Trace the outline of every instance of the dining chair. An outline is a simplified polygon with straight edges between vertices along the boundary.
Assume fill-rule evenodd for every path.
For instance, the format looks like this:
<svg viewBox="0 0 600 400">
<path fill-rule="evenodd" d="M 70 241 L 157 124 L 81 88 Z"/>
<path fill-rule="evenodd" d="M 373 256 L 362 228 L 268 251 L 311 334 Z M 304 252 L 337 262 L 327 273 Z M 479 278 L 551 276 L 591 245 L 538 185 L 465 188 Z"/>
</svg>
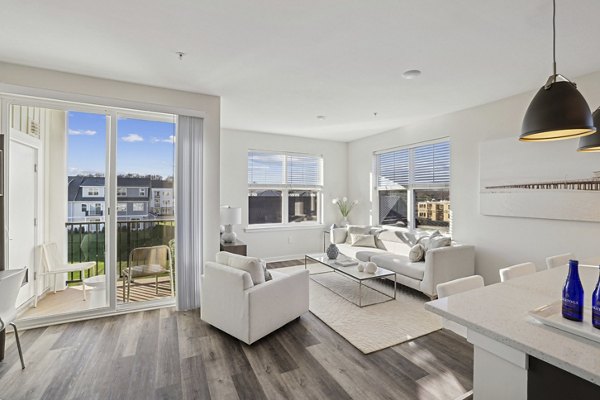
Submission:
<svg viewBox="0 0 600 400">
<path fill-rule="evenodd" d="M 75 263 L 65 263 L 60 255 L 57 244 L 55 243 L 47 243 L 42 245 L 44 272 L 43 270 L 42 275 L 54 275 L 54 293 L 56 293 L 58 275 L 60 274 L 72 272 L 80 272 L 82 281 L 83 291 L 83 300 L 86 301 L 86 286 L 84 282 L 85 276 L 85 271 L 94 267 L 96 262 L 92 261 Z M 34 307 L 37 307 L 38 296 L 36 292 L 34 303 Z"/>
<path fill-rule="evenodd" d="M 157 296 L 158 294 L 158 276 L 169 272 L 170 276 L 170 283 L 171 297 L 174 293 L 174 284 L 172 255 L 169 246 L 165 245 L 158 245 L 160 246 L 142 247 L 134 248 L 130 253 L 127 267 L 122 270 L 123 280 L 123 300 L 129 303 L 130 297 L 130 288 L 135 278 L 151 276 L 155 276 L 155 288 Z"/>
<path fill-rule="evenodd" d="M 438 284 L 436 289 L 438 294 L 438 298 L 444 298 L 456 294 L 479 288 L 484 286 L 484 282 L 483 278 L 479 275 L 475 275 L 471 276 L 457 279 L 444 283 Z"/>
<path fill-rule="evenodd" d="M 26 268 L 22 268 L 24 269 L 1 271 L 0 274 L 0 332 L 4 331 L 9 325 L 13 327 L 16 342 L 22 368 L 25 369 L 25 365 L 17 327 L 14 322 L 17 316 L 16 301 L 26 272 Z"/>
<path fill-rule="evenodd" d="M 499 271 L 501 282 L 505 282 L 512 279 L 535 273 L 536 269 L 535 263 L 530 262 L 519 264 L 501 269 Z"/>
<path fill-rule="evenodd" d="M 549 257 L 546 258 L 546 264 L 548 269 L 550 269 L 558 267 L 563 265 L 567 265 L 569 262 L 569 260 L 575 259 L 575 257 L 573 253 L 564 253 L 566 254 L 562 254 Z"/>
<path fill-rule="evenodd" d="M 484 282 L 483 277 L 476 275 L 457 279 L 437 285 L 436 289 L 439 299 L 442 299 L 452 295 L 457 294 L 479 288 L 484 287 Z M 443 328 L 450 330 L 459 335 L 466 338 L 467 336 L 467 329 L 466 327 L 455 322 L 443 318 L 442 322 Z"/>
</svg>

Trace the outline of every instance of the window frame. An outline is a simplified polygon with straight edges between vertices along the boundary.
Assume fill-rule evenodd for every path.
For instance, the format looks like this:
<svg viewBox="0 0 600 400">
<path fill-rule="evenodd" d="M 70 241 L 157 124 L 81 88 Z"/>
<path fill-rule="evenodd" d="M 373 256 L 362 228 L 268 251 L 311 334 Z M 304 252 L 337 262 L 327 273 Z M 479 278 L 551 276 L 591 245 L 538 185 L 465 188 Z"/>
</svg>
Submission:
<svg viewBox="0 0 600 400">
<path fill-rule="evenodd" d="M 439 139 L 383 150 L 373 152 L 373 168 L 372 168 L 374 180 L 373 194 L 376 201 L 373 202 L 376 209 L 373 214 L 377 224 L 381 226 L 379 204 L 380 192 L 384 191 L 405 190 L 407 194 L 407 215 L 408 225 L 406 228 L 412 231 L 418 231 L 422 229 L 417 226 L 416 216 L 418 215 L 418 208 L 416 198 L 416 192 L 423 190 L 442 190 L 447 191 L 451 197 L 451 160 L 452 156 L 451 149 L 451 142 L 449 137 L 444 137 Z M 447 142 L 450 147 L 450 153 L 449 178 L 447 183 L 421 183 L 413 181 L 414 169 L 414 149 L 425 146 L 433 145 Z M 405 149 L 409 150 L 408 171 L 408 183 L 405 185 L 379 185 L 379 175 L 378 156 L 388 153 L 404 150 Z M 451 216 L 448 229 L 451 233 L 453 222 Z"/>
<path fill-rule="evenodd" d="M 247 211 L 248 209 L 246 221 L 248 230 L 288 227 L 302 227 L 321 226 L 323 223 L 323 200 L 324 162 L 322 154 L 313 154 L 293 152 L 265 150 L 252 149 L 248 149 L 247 154 L 247 162 L 250 154 L 255 152 L 279 155 L 284 157 L 282 174 L 283 184 L 256 184 L 248 182 L 247 197 L 249 198 L 250 191 L 255 190 L 268 190 L 281 191 L 281 197 L 282 201 L 281 210 L 281 222 L 274 223 L 254 224 L 250 224 L 250 213 L 249 200 L 246 201 Z M 297 185 L 288 183 L 288 156 L 294 156 L 313 157 L 319 160 L 319 185 Z M 289 191 L 307 191 L 316 192 L 317 212 L 317 221 L 289 222 Z"/>
<path fill-rule="evenodd" d="M 127 187 L 117 187 L 116 193 L 117 191 L 117 197 L 127 197 Z"/>
</svg>

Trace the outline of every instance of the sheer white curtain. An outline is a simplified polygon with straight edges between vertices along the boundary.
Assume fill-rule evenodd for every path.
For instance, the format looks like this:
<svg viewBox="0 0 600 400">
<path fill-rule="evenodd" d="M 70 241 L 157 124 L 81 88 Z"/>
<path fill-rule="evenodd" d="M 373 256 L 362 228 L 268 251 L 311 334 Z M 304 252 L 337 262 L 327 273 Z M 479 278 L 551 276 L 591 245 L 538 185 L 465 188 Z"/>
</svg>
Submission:
<svg viewBox="0 0 600 400">
<path fill-rule="evenodd" d="M 200 278 L 202 270 L 202 192 L 203 182 L 202 159 L 203 135 L 203 122 L 200 118 L 185 116 L 179 116 L 176 140 L 176 161 L 177 167 L 176 198 L 176 280 L 177 306 L 178 310 L 188 310 L 200 307 Z"/>
</svg>

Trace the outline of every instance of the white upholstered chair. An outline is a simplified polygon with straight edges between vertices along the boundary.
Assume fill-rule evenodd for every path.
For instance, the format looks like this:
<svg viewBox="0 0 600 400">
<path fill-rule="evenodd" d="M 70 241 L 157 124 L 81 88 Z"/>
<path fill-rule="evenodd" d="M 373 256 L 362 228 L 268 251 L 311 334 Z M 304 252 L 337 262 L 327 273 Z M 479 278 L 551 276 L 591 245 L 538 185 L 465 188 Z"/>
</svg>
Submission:
<svg viewBox="0 0 600 400">
<path fill-rule="evenodd" d="M 201 319 L 213 326 L 248 344 L 254 342 L 307 312 L 309 304 L 309 274 L 307 270 L 296 271 L 289 274 L 271 270 L 272 280 L 264 281 L 264 270 L 261 262 L 258 258 L 240 256 L 225 252 L 219 252 L 215 262 L 207 262 L 201 280 Z"/>
<path fill-rule="evenodd" d="M 10 324 L 13 328 L 16 342 L 22 368 L 25 369 L 25 366 L 17 328 L 14 322 L 17 316 L 16 303 L 17 297 L 27 269 L 23 269 L 0 271 L 0 332 L 4 331 Z"/>
<path fill-rule="evenodd" d="M 478 275 L 462 278 L 439 284 L 438 284 L 436 289 L 439 299 L 442 299 L 452 295 L 483 287 L 484 287 L 484 281 L 482 277 Z M 443 324 L 444 328 L 448 329 L 464 337 L 467 337 L 467 328 L 452 321 L 444 319 Z"/>
<path fill-rule="evenodd" d="M 85 276 L 85 271 L 95 266 L 95 262 L 65 263 L 61 256 L 56 243 L 49 243 L 42 245 L 43 261 L 42 263 L 43 269 L 42 275 L 54 275 L 54 282 L 53 291 L 56 293 L 58 275 L 71 272 L 80 272 L 81 274 L 83 293 L 83 300 L 86 301 L 86 287 L 84 282 Z M 38 296 L 36 291 L 34 306 L 37 306 Z"/>
<path fill-rule="evenodd" d="M 558 267 L 563 265 L 567 265 L 571 259 L 575 259 L 575 257 L 573 253 L 564 253 L 566 254 L 562 254 L 549 257 L 546 258 L 546 264 L 548 269 L 550 269 Z"/>
<path fill-rule="evenodd" d="M 535 263 L 530 262 L 519 264 L 501 269 L 499 271 L 501 282 L 503 282 L 520 277 L 535 273 L 536 269 Z"/>
</svg>

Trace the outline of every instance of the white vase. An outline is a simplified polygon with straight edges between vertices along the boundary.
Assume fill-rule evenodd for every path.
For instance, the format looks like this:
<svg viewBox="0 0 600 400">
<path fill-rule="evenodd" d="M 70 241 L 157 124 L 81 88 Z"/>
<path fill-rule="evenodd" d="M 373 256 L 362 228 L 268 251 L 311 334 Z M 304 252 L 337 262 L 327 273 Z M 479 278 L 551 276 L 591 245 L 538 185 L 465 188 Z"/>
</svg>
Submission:
<svg viewBox="0 0 600 400">
<path fill-rule="evenodd" d="M 349 221 L 347 217 L 343 217 L 341 223 L 340 222 L 340 227 L 345 227 L 349 225 Z"/>
</svg>

